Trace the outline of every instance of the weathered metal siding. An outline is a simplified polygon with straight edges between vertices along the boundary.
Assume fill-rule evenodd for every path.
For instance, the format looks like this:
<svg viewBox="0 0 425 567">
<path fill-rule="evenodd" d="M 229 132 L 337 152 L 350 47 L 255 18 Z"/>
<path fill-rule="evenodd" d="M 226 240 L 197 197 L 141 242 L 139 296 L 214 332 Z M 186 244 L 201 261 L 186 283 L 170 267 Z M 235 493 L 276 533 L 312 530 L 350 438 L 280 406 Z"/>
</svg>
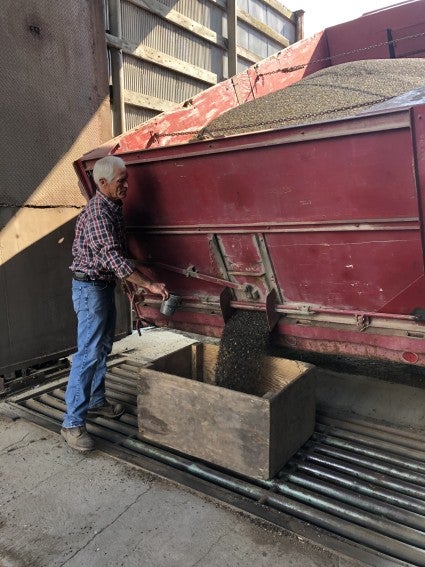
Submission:
<svg viewBox="0 0 425 567">
<path fill-rule="evenodd" d="M 221 75 L 221 61 L 222 50 L 210 44 L 188 31 L 184 30 L 156 15 L 143 10 L 126 1 L 122 1 L 122 29 L 123 37 L 130 42 L 144 45 L 160 52 L 214 73 Z"/>
<path fill-rule="evenodd" d="M 230 37 L 227 28 L 227 3 L 223 0 L 182 0 L 178 1 L 104 0 L 105 6 L 107 36 L 112 64 L 110 75 L 113 90 L 114 134 L 131 129 L 158 113 L 169 110 L 178 104 L 189 100 L 197 94 L 228 77 Z M 240 0 L 237 13 L 237 68 L 241 70 L 296 41 L 299 29 L 297 16 L 273 0 Z"/>
<path fill-rule="evenodd" d="M 129 106 L 127 110 L 126 116 L 126 120 L 127 128 L 130 129 L 135 128 L 139 124 L 148 120 L 154 117 L 157 113 L 156 111 L 143 108 L 138 108 L 133 106 Z"/>
<path fill-rule="evenodd" d="M 2 132 L 0 149 L 0 375 L 56 358 L 73 350 L 76 342 L 76 321 L 71 302 L 70 252 L 76 216 L 85 202 L 77 184 L 72 162 L 84 151 L 107 140 L 111 136 L 103 10 L 101 0 L 80 0 L 76 3 L 65 0 L 3 0 L 0 15 L 2 66 L 0 85 L 2 108 Z M 129 329 L 127 308 L 119 320 L 118 329 L 121 334 Z"/>
</svg>

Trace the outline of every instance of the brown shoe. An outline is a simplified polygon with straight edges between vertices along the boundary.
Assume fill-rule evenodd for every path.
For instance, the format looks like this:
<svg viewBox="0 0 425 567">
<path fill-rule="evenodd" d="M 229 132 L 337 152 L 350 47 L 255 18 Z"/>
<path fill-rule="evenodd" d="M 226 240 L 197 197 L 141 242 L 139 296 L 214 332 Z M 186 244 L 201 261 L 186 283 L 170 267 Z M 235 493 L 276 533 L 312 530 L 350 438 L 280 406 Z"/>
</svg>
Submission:
<svg viewBox="0 0 425 567">
<path fill-rule="evenodd" d="M 65 440 L 66 442 L 71 448 L 81 452 L 85 452 L 93 450 L 95 446 L 93 439 L 89 435 L 86 430 L 85 426 L 77 426 L 79 427 L 67 428 L 61 428 L 61 435 Z"/>
<path fill-rule="evenodd" d="M 105 400 L 104 404 L 88 410 L 88 417 L 103 417 L 115 419 L 119 418 L 125 411 L 124 407 L 120 404 L 113 404 Z"/>
</svg>

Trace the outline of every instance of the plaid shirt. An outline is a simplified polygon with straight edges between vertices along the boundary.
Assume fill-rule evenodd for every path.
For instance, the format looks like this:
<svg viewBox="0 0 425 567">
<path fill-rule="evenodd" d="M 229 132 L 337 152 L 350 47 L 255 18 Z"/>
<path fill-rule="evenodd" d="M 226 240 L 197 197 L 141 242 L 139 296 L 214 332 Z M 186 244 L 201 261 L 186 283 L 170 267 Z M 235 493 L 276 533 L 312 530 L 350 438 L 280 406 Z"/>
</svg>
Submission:
<svg viewBox="0 0 425 567">
<path fill-rule="evenodd" d="M 72 248 L 74 259 L 70 267 L 71 271 L 80 271 L 85 273 L 93 279 L 112 280 L 116 277 L 125 278 L 135 270 L 135 263 L 125 257 L 127 249 L 122 210 L 122 204 L 109 199 L 98 190 L 77 218 L 75 233 L 75 237 Z"/>
</svg>

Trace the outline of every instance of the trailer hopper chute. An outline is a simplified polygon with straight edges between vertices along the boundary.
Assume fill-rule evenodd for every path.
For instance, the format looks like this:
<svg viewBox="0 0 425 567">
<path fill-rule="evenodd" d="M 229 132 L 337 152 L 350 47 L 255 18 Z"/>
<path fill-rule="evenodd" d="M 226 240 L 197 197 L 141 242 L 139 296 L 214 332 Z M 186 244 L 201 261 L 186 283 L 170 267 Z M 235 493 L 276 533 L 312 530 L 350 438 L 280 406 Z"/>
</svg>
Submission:
<svg viewBox="0 0 425 567">
<path fill-rule="evenodd" d="M 75 168 L 89 195 L 95 190 L 90 173 L 96 159 L 111 152 L 125 160 L 129 174 L 129 188 L 124 207 L 131 251 L 153 277 L 165 282 L 184 301 L 170 320 L 160 315 L 158 298 L 141 296 L 129 289 L 136 315 L 153 323 L 219 337 L 226 319 L 235 308 L 267 311 L 276 342 L 303 351 L 371 357 L 425 365 L 424 193 L 425 189 L 425 91 L 420 87 L 400 96 L 383 98 L 344 116 L 325 116 L 312 121 L 273 125 L 273 129 L 226 136 L 208 137 L 208 125 L 227 110 L 284 88 L 321 69 L 361 59 L 420 58 L 425 52 L 425 1 L 420 0 L 369 14 L 300 42 L 231 79 L 209 89 L 175 110 L 161 115 L 77 160 Z"/>
</svg>

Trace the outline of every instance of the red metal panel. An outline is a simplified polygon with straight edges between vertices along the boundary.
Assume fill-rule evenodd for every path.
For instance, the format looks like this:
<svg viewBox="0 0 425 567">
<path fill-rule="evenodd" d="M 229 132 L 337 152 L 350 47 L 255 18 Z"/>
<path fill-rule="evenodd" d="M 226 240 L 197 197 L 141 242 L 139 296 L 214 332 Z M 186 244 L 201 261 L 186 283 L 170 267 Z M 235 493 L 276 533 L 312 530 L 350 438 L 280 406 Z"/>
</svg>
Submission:
<svg viewBox="0 0 425 567">
<path fill-rule="evenodd" d="M 422 194 L 418 195 L 425 172 L 422 157 L 415 161 L 414 153 L 423 146 L 425 138 L 419 106 L 415 115 L 418 137 L 411 134 L 409 110 L 376 117 L 357 118 L 300 129 L 296 128 L 182 146 L 177 154 L 175 147 L 124 155 L 130 172 L 130 187 L 125 206 L 126 217 L 131 229 L 132 249 L 137 258 L 147 258 L 146 250 L 150 251 L 151 259 L 185 268 L 192 265 L 205 274 L 220 277 L 220 270 L 209 245 L 212 234 L 218 234 L 229 271 L 259 272 L 262 260 L 253 240 L 255 234 L 264 234 L 267 249 L 284 301 L 351 311 L 408 313 L 425 294 L 424 283 L 423 237 L 420 222 L 423 213 Z M 297 336 L 300 332 L 307 349 L 318 345 L 327 352 L 366 353 L 397 359 L 405 349 L 414 352 L 416 338 L 395 336 L 391 331 L 383 338 L 356 328 L 344 336 L 344 346 L 338 344 L 338 335 L 326 322 L 312 326 L 278 327 L 279 331 Z M 219 336 L 223 322 L 217 310 L 219 289 L 215 284 L 159 271 L 160 277 L 189 301 L 187 310 L 179 310 L 168 324 L 185 329 Z M 144 308 L 159 325 L 165 322 L 152 307 Z M 202 310 L 189 300 L 204 302 Z M 210 315 L 203 310 L 212 301 Z M 267 290 L 260 286 L 262 302 Z M 249 277 L 240 276 L 236 281 L 249 281 Z"/>
<path fill-rule="evenodd" d="M 412 313 L 417 308 L 423 308 L 425 305 L 425 276 L 422 274 L 415 280 L 408 279 L 409 282 L 407 286 L 401 290 L 388 300 L 389 301 L 379 308 L 379 312 L 386 313 Z"/>
<path fill-rule="evenodd" d="M 249 285 L 256 291 L 257 299 L 264 302 L 270 290 L 267 285 L 266 273 L 262 258 L 256 240 L 256 234 L 220 234 L 218 238 L 221 245 L 224 260 L 231 280 L 243 284 Z"/>
<path fill-rule="evenodd" d="M 262 274 L 263 268 L 260 254 L 258 249 L 255 245 L 252 234 L 222 234 L 220 238 L 225 256 L 226 256 L 228 269 L 232 271 L 239 272 L 243 271 L 255 275 Z"/>
<path fill-rule="evenodd" d="M 119 151 L 129 151 L 138 149 L 185 143 L 191 140 L 204 125 L 226 111 L 238 105 L 231 79 L 220 83 L 201 93 L 183 105 L 171 111 L 162 114 L 143 124 L 139 127 L 116 138 L 116 142 L 119 143 Z M 174 132 L 181 132 L 179 136 L 173 136 Z"/>
<path fill-rule="evenodd" d="M 344 329 L 339 326 L 337 328 L 327 327 L 323 324 L 314 326 L 294 323 L 283 317 L 275 330 L 274 336 L 276 341 L 285 346 L 302 351 L 313 351 L 327 354 L 350 355 L 361 357 L 378 358 L 402 363 L 410 360 L 416 364 L 425 367 L 425 342 L 418 332 L 418 337 L 400 336 L 396 334 L 383 334 L 365 333 L 351 327 Z M 146 319 L 156 320 L 157 324 L 216 337 L 221 337 L 224 324 L 221 316 L 215 308 L 208 312 L 194 312 L 176 311 L 171 319 L 167 319 L 159 314 L 155 308 L 147 306 L 142 308 Z M 413 356 L 405 357 L 406 353 Z"/>
<path fill-rule="evenodd" d="M 421 221 L 422 240 L 425 249 L 425 228 L 424 224 L 425 216 L 425 107 L 423 105 L 415 107 L 411 111 L 412 120 L 413 146 L 413 154 L 415 171 L 418 194 L 419 202 L 419 210 Z"/>
<path fill-rule="evenodd" d="M 227 139 L 214 143 L 215 153 L 201 153 L 181 159 L 166 159 L 166 153 L 160 161 L 145 162 L 143 166 L 129 166 L 129 179 L 130 189 L 126 202 L 127 223 L 131 224 L 162 226 L 216 225 L 233 227 L 238 224 L 263 223 L 269 226 L 280 222 L 349 221 L 356 222 L 377 219 L 417 218 L 418 213 L 410 130 L 375 132 L 294 144 L 267 146 L 276 134 L 269 133 L 259 138 L 262 147 L 251 148 L 245 139 L 244 151 L 220 152 L 228 146 Z M 199 153 L 213 146 L 199 143 Z M 347 135 L 351 125 L 347 121 Z"/>
<path fill-rule="evenodd" d="M 284 296 L 287 301 L 357 310 L 377 311 L 398 293 L 423 274 L 422 246 L 419 229 L 412 231 L 388 231 L 296 233 L 288 234 L 271 234 L 267 236 L 268 246 L 280 287 Z"/>
<path fill-rule="evenodd" d="M 300 80 L 304 77 L 330 65 L 328 45 L 327 45 L 325 32 L 321 32 L 311 37 L 296 43 L 268 58 L 256 65 L 247 69 L 246 73 L 249 78 L 254 90 L 254 97 L 257 98 L 288 86 Z"/>
<path fill-rule="evenodd" d="M 397 50 L 400 56 L 400 50 L 412 49 L 412 39 L 399 41 L 402 37 L 406 37 L 425 31 L 425 0 L 420 0 L 408 3 L 371 13 L 354 20 L 327 29 L 326 34 L 333 65 L 361 59 L 385 59 L 390 58 L 387 30 L 394 30 L 394 39 L 398 39 Z M 424 37 L 420 41 L 424 46 Z M 409 29 L 413 24 L 415 28 Z M 401 35 L 398 30 L 402 31 Z"/>
<path fill-rule="evenodd" d="M 142 305 L 140 308 L 140 314 L 149 321 L 153 321 L 158 325 L 206 335 L 213 337 L 220 337 L 224 326 L 224 322 L 220 311 L 217 306 L 213 306 L 210 311 L 206 310 L 201 312 L 178 310 L 172 316 L 168 318 L 162 315 L 156 308 L 151 305 Z"/>
<path fill-rule="evenodd" d="M 417 355 L 410 358 L 412 362 L 425 367 L 425 342 L 422 338 L 402 337 L 394 335 L 376 334 L 367 334 L 352 330 L 344 330 L 340 328 L 310 327 L 293 324 L 286 324 L 283 319 L 278 328 L 279 334 L 279 342 L 294 349 L 319 352 L 327 354 L 341 354 L 372 358 L 380 358 L 400 363 L 409 361 L 409 357 L 402 356 L 406 353 Z"/>
<path fill-rule="evenodd" d="M 394 43 L 394 54 L 396 58 L 409 57 L 424 57 L 425 51 L 424 32 L 425 34 L 425 16 L 422 14 L 422 20 L 418 23 L 404 27 L 393 29 L 391 31 L 391 36 Z"/>
<path fill-rule="evenodd" d="M 355 310 L 379 311 L 423 275 L 423 255 L 411 131 L 408 127 L 347 135 L 357 123 L 366 119 L 345 120 L 347 136 L 331 137 L 335 124 L 328 124 L 328 137 L 324 136 L 324 125 L 308 128 L 320 133 L 318 139 L 295 143 L 268 145 L 281 135 L 278 131 L 240 137 L 238 149 L 233 149 L 233 139 L 190 145 L 179 159 L 165 159 L 174 152 L 173 148 L 144 153 L 144 162 L 137 163 L 141 155 L 129 155 L 129 191 L 124 206 L 129 226 L 144 227 L 141 242 L 132 234 L 132 247 L 136 257 L 145 258 L 144 245 L 156 261 L 184 268 L 192 265 L 205 274 L 220 278 L 220 270 L 209 248 L 209 234 L 219 233 L 230 271 L 259 272 L 261 260 L 252 237 L 257 231 L 265 233 L 267 245 L 280 289 L 287 301 Z M 217 297 L 219 292 L 215 285 L 159 272 L 179 292 L 190 296 L 202 294 Z M 393 304 L 395 313 L 405 313 L 405 301 Z M 262 301 L 267 290 L 259 284 Z M 248 278 L 240 277 L 235 281 L 248 282 Z"/>
</svg>

